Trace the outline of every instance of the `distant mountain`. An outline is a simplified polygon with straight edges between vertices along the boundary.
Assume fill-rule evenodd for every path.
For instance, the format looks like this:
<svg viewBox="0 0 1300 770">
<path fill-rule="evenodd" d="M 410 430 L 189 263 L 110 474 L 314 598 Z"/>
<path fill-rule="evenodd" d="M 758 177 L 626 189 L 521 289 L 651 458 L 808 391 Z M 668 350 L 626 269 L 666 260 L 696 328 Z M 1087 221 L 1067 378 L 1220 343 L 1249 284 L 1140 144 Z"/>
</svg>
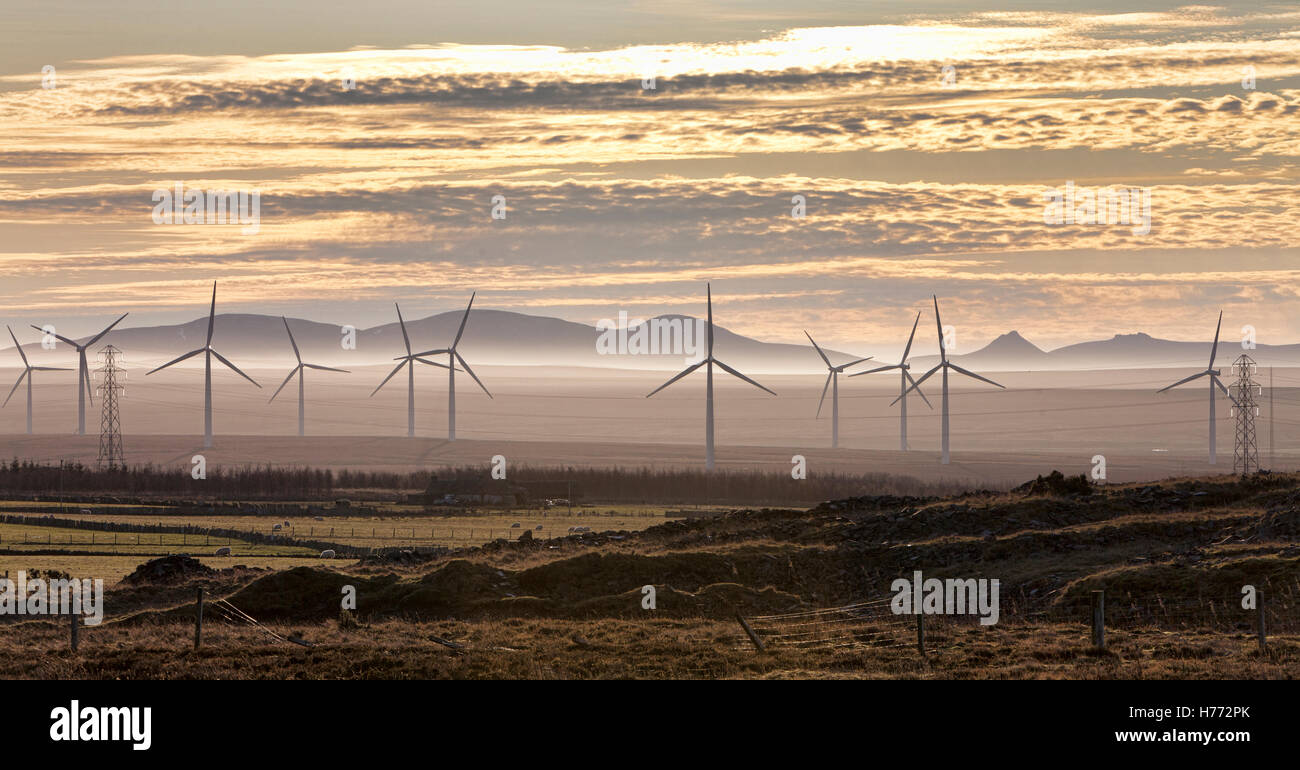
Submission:
<svg viewBox="0 0 1300 770">
<path fill-rule="evenodd" d="M 671 315 L 655 317 L 620 332 L 554 318 L 488 309 L 473 309 L 458 349 L 472 365 L 514 365 L 581 366 L 630 369 L 678 370 L 703 355 L 706 345 L 703 322 L 689 316 Z M 300 319 L 287 319 L 305 362 L 329 365 L 362 365 L 387 363 L 406 352 L 398 322 L 355 331 L 355 350 L 344 350 L 344 332 L 339 326 Z M 294 358 L 281 317 L 252 314 L 218 314 L 212 346 L 240 367 L 291 366 Z M 824 366 L 814 349 L 807 345 L 760 342 L 715 325 L 715 355 L 741 372 L 815 371 Z M 125 360 L 155 366 L 204 345 L 207 317 L 183 324 L 115 329 L 100 342 L 122 348 Z M 413 352 L 446 348 L 454 339 L 464 311 L 457 310 L 405 322 Z M 60 343 L 54 352 L 43 350 L 38 341 L 22 345 L 29 356 L 45 365 L 69 357 L 69 349 Z M 827 349 L 828 356 L 837 363 L 859 357 Z M 0 352 L 0 366 L 19 366 L 17 355 L 10 360 Z M 202 363 L 198 356 L 185 364 Z M 40 336 L 32 329 L 28 339 Z"/>
<path fill-rule="evenodd" d="M 703 320 L 683 315 L 663 315 L 620 331 L 552 318 L 491 309 L 473 310 L 459 348 L 471 365 L 577 366 L 626 369 L 678 370 L 704 353 L 705 345 Z M 1009 331 L 975 351 L 950 355 L 952 361 L 975 371 L 1089 370 L 1129 368 L 1204 368 L 1209 356 L 1209 340 L 1194 342 L 1163 340 L 1141 333 L 1116 335 L 1110 339 L 1078 343 L 1045 352 L 1016 331 Z M 301 319 L 288 320 L 306 362 L 337 366 L 383 364 L 406 352 L 397 321 L 355 331 L 356 350 L 343 349 L 344 334 L 340 326 Z M 252 314 L 218 314 L 213 347 L 241 367 L 291 367 L 293 356 L 281 317 Z M 824 371 L 824 364 L 810 345 L 762 342 L 715 325 L 715 352 L 718 358 L 745 373 Z M 155 366 L 204 345 L 207 317 L 183 324 L 115 329 L 100 342 L 120 347 L 129 364 Z M 464 311 L 458 310 L 406 321 L 413 352 L 447 347 L 454 338 Z M 1261 345 L 1249 352 L 1261 366 L 1280 365 L 1300 366 L 1300 344 L 1275 346 Z M 75 358 L 66 344 L 47 352 L 35 340 L 22 346 L 37 365 L 73 366 Z M 1242 351 L 1239 341 L 1220 341 L 1216 367 L 1227 368 Z M 938 355 L 912 357 L 913 372 L 925 371 L 938 361 Z M 0 349 L 0 367 L 18 367 L 18 356 Z M 861 356 L 827 349 L 827 355 L 838 364 Z M 37 331 L 28 329 L 19 339 L 40 340 Z M 876 357 L 882 365 L 894 362 Z M 185 364 L 202 363 L 199 357 Z"/>
</svg>

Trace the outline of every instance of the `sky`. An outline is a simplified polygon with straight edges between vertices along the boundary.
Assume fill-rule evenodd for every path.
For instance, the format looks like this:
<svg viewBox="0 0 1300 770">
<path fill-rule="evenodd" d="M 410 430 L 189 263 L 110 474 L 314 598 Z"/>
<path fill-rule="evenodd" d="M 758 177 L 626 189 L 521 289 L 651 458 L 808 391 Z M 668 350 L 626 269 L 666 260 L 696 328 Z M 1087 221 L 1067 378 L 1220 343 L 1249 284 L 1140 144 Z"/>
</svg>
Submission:
<svg viewBox="0 0 1300 770">
<path fill-rule="evenodd" d="M 0 9 L 0 322 L 21 329 L 52 323 L 64 334 L 89 334 L 129 309 L 128 325 L 184 322 L 204 314 L 212 280 L 220 282 L 218 312 L 262 312 L 363 327 L 391 322 L 396 300 L 409 318 L 457 309 L 477 290 L 476 306 L 577 320 L 704 313 L 704 284 L 711 281 L 719 324 L 768 341 L 799 342 L 806 328 L 825 346 L 883 356 L 901 349 L 912 319 L 938 294 L 944 317 L 971 349 L 1013 328 L 1043 348 L 1140 331 L 1171 339 L 1209 340 L 1219 309 L 1229 333 L 1249 323 L 1262 344 L 1299 342 L 1300 9 L 1291 4 L 1098 4 L 923 2 L 509 2 L 223 3 L 219 14 L 198 3 L 41 2 Z M 235 223 L 156 223 L 156 200 L 180 184 L 186 190 L 257 191 L 261 212 L 255 234 Z M 1048 220 L 1050 195 L 1067 187 L 1081 193 L 1123 189 L 1149 201 L 1150 224 Z"/>
</svg>

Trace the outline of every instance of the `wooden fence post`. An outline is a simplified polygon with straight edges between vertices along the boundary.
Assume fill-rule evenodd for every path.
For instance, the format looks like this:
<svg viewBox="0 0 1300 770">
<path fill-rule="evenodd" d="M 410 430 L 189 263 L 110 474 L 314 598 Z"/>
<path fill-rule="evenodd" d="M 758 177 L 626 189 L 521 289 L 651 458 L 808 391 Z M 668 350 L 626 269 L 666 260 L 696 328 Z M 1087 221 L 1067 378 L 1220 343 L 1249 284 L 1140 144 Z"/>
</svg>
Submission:
<svg viewBox="0 0 1300 770">
<path fill-rule="evenodd" d="M 1261 654 L 1265 654 L 1267 650 L 1264 593 L 1258 590 L 1256 594 L 1257 612 L 1257 629 L 1259 649 Z"/>
<path fill-rule="evenodd" d="M 196 589 L 196 607 L 195 624 L 194 649 L 197 650 L 201 647 L 203 610 L 204 591 L 201 586 Z"/>
<path fill-rule="evenodd" d="M 1090 593 L 1092 597 L 1093 635 L 1093 644 L 1096 649 L 1104 650 L 1106 646 L 1105 637 L 1104 604 L 1104 590 L 1095 590 Z"/>
<path fill-rule="evenodd" d="M 924 616 L 924 612 L 916 612 L 917 649 L 919 654 L 924 658 L 926 654 L 925 647 L 925 639 Z"/>
<path fill-rule="evenodd" d="M 80 617 L 78 613 L 70 611 L 69 615 L 71 620 L 70 631 L 70 646 L 72 652 L 77 652 L 79 643 L 79 635 Z"/>
<path fill-rule="evenodd" d="M 765 648 L 761 640 L 740 613 L 736 611 L 736 618 L 753 644 L 759 652 L 765 652 Z"/>
</svg>

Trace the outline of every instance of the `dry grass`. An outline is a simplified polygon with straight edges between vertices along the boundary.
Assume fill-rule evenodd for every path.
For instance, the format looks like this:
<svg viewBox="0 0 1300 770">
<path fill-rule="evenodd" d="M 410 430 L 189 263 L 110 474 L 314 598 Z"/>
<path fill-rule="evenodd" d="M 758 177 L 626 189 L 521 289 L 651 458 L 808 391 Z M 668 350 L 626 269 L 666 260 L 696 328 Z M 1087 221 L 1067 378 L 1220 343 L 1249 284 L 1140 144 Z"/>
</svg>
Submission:
<svg viewBox="0 0 1300 770">
<path fill-rule="evenodd" d="M 390 620 L 344 631 L 337 623 L 273 626 L 281 634 L 296 630 L 319 646 L 309 649 L 277 642 L 253 629 L 209 624 L 201 651 L 192 650 L 192 625 L 172 623 L 132 627 L 110 623 L 83 631 L 80 652 L 70 653 L 62 624 L 29 622 L 0 630 L 0 678 L 289 679 L 705 679 L 868 678 L 957 679 L 1293 679 L 1300 673 L 1300 637 L 1290 636 L 1272 638 L 1268 654 L 1261 656 L 1251 635 L 1113 631 L 1106 653 L 1090 651 L 1081 624 L 1009 625 L 956 628 L 946 646 L 921 659 L 912 648 L 834 650 L 777 648 L 760 654 L 741 641 L 736 623 L 702 619 L 601 620 L 582 622 L 516 618 L 470 622 Z M 433 635 L 466 647 L 460 652 L 431 641 Z"/>
</svg>

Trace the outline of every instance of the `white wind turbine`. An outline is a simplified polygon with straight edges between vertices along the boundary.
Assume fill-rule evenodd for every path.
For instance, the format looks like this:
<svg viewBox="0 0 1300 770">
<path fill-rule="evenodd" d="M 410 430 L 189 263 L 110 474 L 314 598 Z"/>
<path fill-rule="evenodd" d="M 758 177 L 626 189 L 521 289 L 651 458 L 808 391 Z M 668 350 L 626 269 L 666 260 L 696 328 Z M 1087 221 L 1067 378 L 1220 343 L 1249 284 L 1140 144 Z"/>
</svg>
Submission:
<svg viewBox="0 0 1300 770">
<path fill-rule="evenodd" d="M 948 378 L 950 369 L 970 377 L 1005 389 L 1002 385 L 982 376 L 969 371 L 947 360 L 943 336 L 943 331 L 936 296 L 934 296 L 934 303 L 938 336 L 941 358 L 941 362 L 928 371 L 892 403 L 896 403 L 904 398 L 907 392 L 914 389 L 919 392 L 919 385 L 936 372 L 942 370 L 941 425 L 941 464 L 949 464 L 950 457 L 949 444 L 949 407 Z"/>
<path fill-rule="evenodd" d="M 5 401 L 0 407 L 6 406 L 25 378 L 27 383 L 27 395 L 26 432 L 30 436 L 33 432 L 33 380 L 32 371 L 67 371 L 71 369 L 59 367 L 44 367 L 31 365 L 16 338 L 11 328 L 6 326 L 23 361 L 24 369 Z"/>
<path fill-rule="evenodd" d="M 303 362 L 300 353 L 286 319 L 282 316 L 283 321 L 291 343 L 297 362 L 297 366 L 291 370 L 287 377 L 268 402 L 272 402 L 295 375 L 298 376 L 299 393 L 298 402 L 298 435 L 301 437 L 305 435 L 305 387 L 304 383 L 305 375 L 304 369 L 308 368 L 318 370 L 345 373 L 351 373 L 346 370 L 307 363 Z"/>
<path fill-rule="evenodd" d="M 472 295 L 455 338 L 449 348 L 430 350 L 415 354 L 417 357 L 444 354 L 448 355 L 449 386 L 448 397 L 448 441 L 455 441 L 455 383 L 454 376 L 457 361 L 474 380 L 489 398 L 493 399 L 492 395 L 475 374 L 462 356 L 458 353 L 457 348 L 464 331 L 476 293 Z"/>
<path fill-rule="evenodd" d="M 648 398 L 701 367 L 706 365 L 706 469 L 711 470 L 714 466 L 714 447 L 713 368 L 715 364 L 726 372 L 775 396 L 774 392 L 713 357 L 714 337 L 713 318 L 711 304 L 711 285 L 706 285 L 708 313 L 707 334 L 707 355 L 705 359 L 690 366 L 647 395 Z"/>
<path fill-rule="evenodd" d="M 72 346 L 77 352 L 79 356 L 78 407 L 78 424 L 77 435 L 85 435 L 85 412 L 86 400 L 89 398 L 93 407 L 93 400 L 86 351 L 90 347 L 102 338 L 130 313 L 125 313 L 114 322 L 83 344 L 78 344 L 73 340 L 58 334 L 52 334 L 55 338 Z M 31 324 L 31 327 L 45 334 L 45 329 Z"/>
<path fill-rule="evenodd" d="M 1214 364 L 1221 327 L 1222 315 L 1221 310 L 1207 368 L 1203 371 L 1185 378 L 1157 391 L 1161 393 L 1204 376 L 1209 376 L 1209 464 L 1216 464 L 1216 417 L 1215 386 L 1221 389 L 1225 395 L 1229 395 L 1229 391 L 1219 379 L 1220 370 L 1214 369 Z"/>
<path fill-rule="evenodd" d="M 822 392 L 817 411 L 818 418 L 828 389 L 832 387 L 832 448 L 838 448 L 838 375 L 847 368 L 872 359 L 872 357 L 861 358 L 838 366 L 833 366 L 824 352 L 811 337 L 809 333 L 805 330 L 806 335 L 828 368 L 828 376 Z"/>
<path fill-rule="evenodd" d="M 847 375 L 853 377 L 896 369 L 900 369 L 900 397 L 896 400 L 900 405 L 900 451 L 908 451 L 907 435 L 907 403 L 906 394 L 909 388 L 909 383 L 915 384 L 915 380 L 910 374 L 910 365 L 907 361 L 921 313 L 918 311 L 911 334 L 899 363 L 876 368 Z M 921 390 L 917 387 L 917 392 L 929 408 L 933 408 Z"/>
<path fill-rule="evenodd" d="M 214 331 L 215 313 L 216 282 L 214 281 L 206 339 L 204 347 L 189 352 L 146 373 L 146 376 L 203 353 L 205 360 L 204 448 L 213 447 L 213 425 L 211 363 L 214 356 L 224 365 L 256 386 L 262 388 L 258 383 L 215 350 L 211 344 Z"/>
<path fill-rule="evenodd" d="M 419 354 L 412 353 L 409 337 L 404 322 L 399 305 L 395 303 L 405 347 L 407 354 L 396 358 L 399 362 L 395 368 L 376 388 L 370 395 L 372 397 L 404 367 L 408 367 L 408 437 L 414 437 L 415 433 L 414 367 L 415 360 L 428 365 L 445 368 L 444 365 L 421 358 Z"/>
</svg>

